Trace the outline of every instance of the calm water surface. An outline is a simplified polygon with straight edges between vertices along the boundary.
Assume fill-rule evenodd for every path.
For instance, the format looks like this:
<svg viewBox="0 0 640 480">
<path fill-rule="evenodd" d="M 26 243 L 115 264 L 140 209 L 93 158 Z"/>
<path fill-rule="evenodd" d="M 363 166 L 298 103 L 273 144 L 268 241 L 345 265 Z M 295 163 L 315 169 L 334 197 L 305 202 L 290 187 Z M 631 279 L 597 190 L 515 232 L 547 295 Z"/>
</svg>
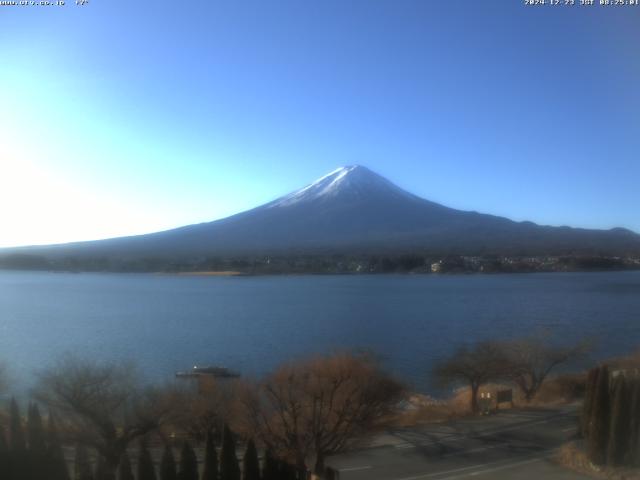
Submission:
<svg viewBox="0 0 640 480">
<path fill-rule="evenodd" d="M 14 382 L 30 383 L 33 374 L 67 351 L 97 359 L 134 359 L 146 375 L 155 380 L 171 378 L 174 372 L 196 364 L 222 364 L 252 375 L 260 375 L 282 361 L 314 352 L 326 352 L 338 348 L 367 348 L 380 353 L 388 367 L 421 390 L 430 390 L 429 367 L 438 359 L 451 353 L 459 344 L 485 338 L 518 336 L 541 327 L 552 329 L 557 337 L 568 343 L 586 335 L 597 338 L 599 346 L 593 357 L 601 359 L 640 347 L 640 272 L 445 276 L 288 276 L 266 277 L 198 277 L 125 274 L 67 274 L 0 271 L 0 358 L 9 366 Z"/>
</svg>

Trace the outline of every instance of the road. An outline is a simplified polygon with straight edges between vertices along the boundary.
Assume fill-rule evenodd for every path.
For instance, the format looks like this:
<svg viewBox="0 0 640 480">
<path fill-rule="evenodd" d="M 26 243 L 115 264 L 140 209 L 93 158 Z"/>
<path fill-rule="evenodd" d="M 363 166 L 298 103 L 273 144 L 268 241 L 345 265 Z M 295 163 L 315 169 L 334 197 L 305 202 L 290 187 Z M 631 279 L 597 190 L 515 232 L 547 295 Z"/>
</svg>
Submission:
<svg viewBox="0 0 640 480">
<path fill-rule="evenodd" d="M 551 458 L 558 447 L 576 434 L 577 418 L 576 406 L 553 409 L 508 410 L 486 417 L 464 419 L 444 424 L 437 424 L 390 431 L 374 439 L 369 447 L 330 458 L 327 464 L 340 470 L 340 480 L 444 480 L 485 478 L 498 479 L 531 480 L 547 479 L 568 480 L 590 478 L 555 465 Z"/>
</svg>

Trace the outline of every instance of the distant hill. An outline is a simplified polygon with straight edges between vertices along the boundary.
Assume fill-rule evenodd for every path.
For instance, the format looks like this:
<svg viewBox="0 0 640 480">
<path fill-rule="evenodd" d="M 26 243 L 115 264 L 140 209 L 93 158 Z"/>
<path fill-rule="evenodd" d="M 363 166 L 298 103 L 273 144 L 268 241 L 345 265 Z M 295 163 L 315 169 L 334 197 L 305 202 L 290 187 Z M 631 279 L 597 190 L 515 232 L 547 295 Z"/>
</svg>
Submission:
<svg viewBox="0 0 640 480">
<path fill-rule="evenodd" d="M 429 254 L 492 255 L 640 255 L 640 235 L 622 228 L 603 230 L 542 226 L 529 222 L 515 222 L 502 217 L 452 209 L 413 195 L 363 166 L 347 166 L 338 169 L 297 191 L 264 205 L 223 219 L 145 235 L 50 246 L 0 250 L 0 254 L 21 254 L 38 255 L 52 259 L 64 257 L 129 260 L 139 258 L 190 259 L 210 256 L 251 255 L 323 254 L 339 253 L 352 254 L 424 253 Z"/>
</svg>

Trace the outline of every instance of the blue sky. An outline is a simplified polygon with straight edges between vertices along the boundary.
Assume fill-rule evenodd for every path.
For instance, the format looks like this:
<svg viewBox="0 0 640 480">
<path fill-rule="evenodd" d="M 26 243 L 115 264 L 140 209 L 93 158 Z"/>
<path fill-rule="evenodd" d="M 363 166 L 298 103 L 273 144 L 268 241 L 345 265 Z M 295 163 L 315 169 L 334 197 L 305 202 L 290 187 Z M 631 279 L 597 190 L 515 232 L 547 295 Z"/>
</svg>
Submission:
<svg viewBox="0 0 640 480">
<path fill-rule="evenodd" d="M 451 206 L 547 224 L 605 228 L 621 226 L 639 231 L 640 127 L 640 7 L 525 6 L 521 1 L 338 0 L 178 1 L 91 0 L 87 6 L 0 7 L 0 196 L 1 246 L 60 242 L 142 233 L 219 218 L 253 207 L 300 187 L 343 164 L 364 164 L 418 195 Z"/>
</svg>

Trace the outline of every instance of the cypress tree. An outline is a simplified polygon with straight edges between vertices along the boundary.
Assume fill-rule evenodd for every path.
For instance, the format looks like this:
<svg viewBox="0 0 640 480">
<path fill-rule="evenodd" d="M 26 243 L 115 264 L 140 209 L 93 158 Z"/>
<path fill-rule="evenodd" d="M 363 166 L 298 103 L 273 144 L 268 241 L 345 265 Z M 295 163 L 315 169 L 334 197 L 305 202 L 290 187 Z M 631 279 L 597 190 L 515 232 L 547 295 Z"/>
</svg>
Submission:
<svg viewBox="0 0 640 480">
<path fill-rule="evenodd" d="M 218 480 L 218 462 L 217 451 L 216 451 L 213 433 L 210 430 L 207 434 L 206 438 L 205 455 L 203 472 L 202 476 L 202 480 Z"/>
<path fill-rule="evenodd" d="M 169 445 L 166 445 L 161 459 L 160 472 L 160 480 L 177 480 L 178 476 L 177 473 L 176 464 L 172 449 Z"/>
<path fill-rule="evenodd" d="M 30 452 L 38 456 L 43 456 L 46 452 L 46 443 L 44 430 L 41 417 L 38 406 L 35 404 L 30 404 L 28 409 L 27 426 L 28 447 Z"/>
<path fill-rule="evenodd" d="M 619 466 L 623 465 L 629 456 L 630 418 L 630 401 L 629 394 L 626 382 L 622 375 L 615 383 L 612 409 L 610 430 L 607 457 L 607 464 L 613 466 Z"/>
<path fill-rule="evenodd" d="M 224 429 L 220 463 L 220 480 L 240 480 L 240 470 L 236 454 L 235 441 L 232 432 L 226 424 Z"/>
<path fill-rule="evenodd" d="M 605 365 L 601 367 L 593 400 L 592 415 L 592 419 L 590 423 L 587 449 L 589 458 L 595 465 L 604 465 L 606 458 L 609 434 L 610 418 L 609 368 Z"/>
<path fill-rule="evenodd" d="M 92 480 L 94 479 L 89 458 L 88 453 L 85 447 L 80 444 L 76 445 L 74 467 L 74 480 Z"/>
<path fill-rule="evenodd" d="M 629 463 L 637 467 L 640 463 L 640 379 L 636 378 L 630 385 L 631 395 L 631 411 L 630 428 L 631 432 L 630 436 L 629 457 Z"/>
<path fill-rule="evenodd" d="M 96 461 L 94 468 L 94 480 L 110 480 L 109 477 L 106 460 L 104 458 L 100 453 L 97 453 Z"/>
<path fill-rule="evenodd" d="M 278 463 L 277 459 L 275 458 L 271 449 L 267 448 L 265 451 L 264 455 L 262 473 L 262 480 L 279 480 L 279 476 Z"/>
<path fill-rule="evenodd" d="M 45 438 L 45 434 L 40 413 L 37 405 L 30 403 L 28 407 L 27 416 L 27 429 L 26 427 L 28 449 L 27 460 L 25 464 L 25 475 L 29 478 L 36 479 L 49 478 L 52 466 L 47 454 L 47 447 Z"/>
<path fill-rule="evenodd" d="M 589 435 L 589 426 L 591 421 L 593 406 L 593 399 L 595 394 L 597 383 L 597 379 L 599 372 L 599 368 L 594 368 L 589 370 L 586 382 L 585 395 L 582 412 L 580 426 L 580 432 L 583 438 L 587 438 Z"/>
<path fill-rule="evenodd" d="M 296 468 L 291 465 L 287 462 L 283 460 L 278 460 L 279 466 L 278 470 L 279 472 L 278 480 L 296 480 L 297 478 Z"/>
<path fill-rule="evenodd" d="M 47 436 L 46 440 L 47 444 L 47 463 L 49 470 L 48 479 L 53 480 L 70 480 L 70 477 L 61 442 L 59 438 L 57 426 L 53 413 L 50 411 L 49 413 L 47 429 Z"/>
<path fill-rule="evenodd" d="M 181 451 L 180 465 L 179 480 L 198 480 L 198 473 L 197 456 L 188 441 L 185 441 Z"/>
<path fill-rule="evenodd" d="M 156 474 L 152 458 L 146 443 L 143 439 L 140 443 L 140 445 L 137 468 L 137 480 L 156 480 Z"/>
<path fill-rule="evenodd" d="M 0 424 L 0 479 L 10 479 L 10 460 L 9 447 L 5 435 L 4 429 Z"/>
<path fill-rule="evenodd" d="M 247 444 L 247 445 L 243 459 L 243 480 L 260 480 L 260 470 L 258 456 L 256 448 L 254 441 L 250 439 Z"/>
<path fill-rule="evenodd" d="M 129 456 L 126 451 L 125 451 L 121 457 L 120 462 L 118 467 L 118 471 L 117 480 L 135 480 L 132 469 L 131 462 Z"/>
<path fill-rule="evenodd" d="M 23 430 L 22 421 L 18 405 L 14 397 L 12 398 L 10 408 L 10 441 L 11 451 L 16 454 L 24 452 L 26 448 L 25 438 Z"/>
<path fill-rule="evenodd" d="M 19 405 L 13 397 L 10 404 L 9 433 L 9 462 L 10 478 L 13 480 L 26 480 L 30 478 L 33 468 L 33 464 L 28 457 L 25 437 Z"/>
</svg>

